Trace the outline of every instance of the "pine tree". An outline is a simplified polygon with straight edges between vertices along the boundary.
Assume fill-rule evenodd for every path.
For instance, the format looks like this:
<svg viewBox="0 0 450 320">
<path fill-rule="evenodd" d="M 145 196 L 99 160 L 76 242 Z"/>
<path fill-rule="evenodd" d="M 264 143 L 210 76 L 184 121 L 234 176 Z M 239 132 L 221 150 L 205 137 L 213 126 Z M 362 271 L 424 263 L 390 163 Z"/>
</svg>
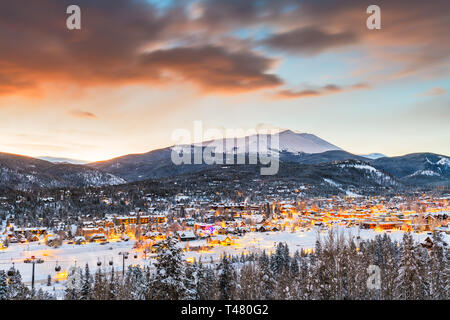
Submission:
<svg viewBox="0 0 450 320">
<path fill-rule="evenodd" d="M 312 271 L 315 282 L 313 286 L 316 295 L 318 299 L 323 300 L 327 300 L 333 298 L 332 285 L 332 279 L 334 275 L 335 261 L 334 261 L 332 248 L 328 247 L 322 248 L 322 244 L 318 240 L 316 243 L 316 250 L 314 254 L 317 258 L 317 262 Z M 327 244 L 332 245 L 330 242 Z"/>
<path fill-rule="evenodd" d="M 398 272 L 397 249 L 397 244 L 393 242 L 390 237 L 386 234 L 384 234 L 382 240 L 382 247 L 384 259 L 384 265 L 380 266 L 381 272 L 381 281 L 382 299 L 389 300 L 395 299 L 395 292 L 397 285 Z"/>
<path fill-rule="evenodd" d="M 196 298 L 198 295 L 196 289 L 197 291 L 197 289 L 198 266 L 196 261 L 195 260 L 193 264 L 187 264 L 185 270 L 184 285 L 186 289 L 186 295 L 184 298 L 188 300 L 192 300 Z"/>
<path fill-rule="evenodd" d="M 80 293 L 81 289 L 80 287 L 81 277 L 80 272 L 76 269 L 70 270 L 70 274 L 67 280 L 66 285 L 64 299 L 69 300 L 76 300 L 80 299 L 81 294 Z"/>
<path fill-rule="evenodd" d="M 237 299 L 248 300 L 256 300 L 260 299 L 261 294 L 260 281 L 257 269 L 256 263 L 252 262 L 246 262 L 240 270 L 238 288 L 236 296 Z"/>
<path fill-rule="evenodd" d="M 83 300 L 87 300 L 91 299 L 92 294 L 92 290 L 91 283 L 92 281 L 89 268 L 88 263 L 86 263 L 85 268 L 85 273 L 83 278 L 83 282 L 81 290 L 81 295 L 80 299 Z"/>
<path fill-rule="evenodd" d="M 28 289 L 26 285 L 22 283 L 22 279 L 21 275 L 19 271 L 14 269 L 14 275 L 10 277 L 9 276 L 8 293 L 8 299 L 17 300 L 25 300 L 29 298 L 31 294 L 30 290 Z"/>
<path fill-rule="evenodd" d="M 300 256 L 298 251 L 296 251 L 292 260 L 291 261 L 289 269 L 290 273 L 290 276 L 293 278 L 297 277 L 299 273 L 299 266 Z"/>
<path fill-rule="evenodd" d="M 269 258 L 264 250 L 258 262 L 259 276 L 261 280 L 261 299 L 266 300 L 270 300 L 274 299 L 274 291 L 276 284 L 272 268 L 271 267 Z"/>
<path fill-rule="evenodd" d="M 129 266 L 126 276 L 126 282 L 128 287 L 130 291 L 131 299 L 134 300 L 144 300 L 146 296 L 147 292 L 147 285 L 145 277 L 140 267 L 138 266 Z"/>
<path fill-rule="evenodd" d="M 276 251 L 275 255 L 271 256 L 271 266 L 274 274 L 277 275 L 281 274 L 283 271 L 288 269 L 289 265 L 289 251 L 288 246 L 283 245 L 280 241 L 277 245 Z"/>
<path fill-rule="evenodd" d="M 106 275 L 105 274 L 101 268 L 98 268 L 95 275 L 94 287 L 92 288 L 93 299 L 98 300 L 106 300 L 108 297 L 109 291 L 109 287 Z"/>
<path fill-rule="evenodd" d="M 114 266 L 111 271 L 111 275 L 110 280 L 108 284 L 109 285 L 108 296 L 108 300 L 114 300 L 117 298 L 118 292 L 118 285 L 117 278 L 115 275 Z"/>
<path fill-rule="evenodd" d="M 397 292 L 396 299 L 402 299 L 411 300 L 417 298 L 418 291 L 420 291 L 419 285 L 420 281 L 419 268 L 415 254 L 416 250 L 414 250 L 415 245 L 414 244 L 413 239 L 410 233 L 404 233 L 401 248 L 401 259 L 399 267 L 399 275 L 397 279 Z"/>
<path fill-rule="evenodd" d="M 310 263 L 309 258 L 302 249 L 300 256 L 300 260 L 299 273 L 297 295 L 298 299 L 303 300 L 303 299 L 307 300 L 311 296 L 310 285 L 310 280 L 308 276 L 310 271 L 309 272 L 309 267 Z"/>
<path fill-rule="evenodd" d="M 5 272 L 6 271 L 0 270 L 0 300 L 7 300 L 8 296 L 7 280 L 7 276 Z"/>
<path fill-rule="evenodd" d="M 433 245 L 431 249 L 430 270 L 430 298 L 437 300 L 446 300 L 445 273 L 445 249 L 443 246 L 443 242 L 442 238 L 439 233 L 435 232 L 433 235 Z"/>
<path fill-rule="evenodd" d="M 230 258 L 224 255 L 219 265 L 218 264 L 219 287 L 220 300 L 228 300 L 232 299 L 234 282 L 233 284 L 233 268 L 231 263 Z"/>
<path fill-rule="evenodd" d="M 182 258 L 181 250 L 177 245 L 178 241 L 174 238 L 170 237 L 163 241 L 161 243 L 157 250 L 157 256 L 155 265 L 156 271 L 154 281 L 155 294 L 157 299 L 170 300 L 180 300 L 184 298 L 186 294 L 186 289 L 184 285 L 184 265 Z"/>
<path fill-rule="evenodd" d="M 445 284 L 445 290 L 447 294 L 446 296 L 446 300 L 450 300 L 450 251 L 447 247 L 445 250 L 444 266 L 445 265 L 444 279 L 443 281 Z"/>
<path fill-rule="evenodd" d="M 197 276 L 197 280 L 195 284 L 196 286 L 195 290 L 196 294 L 195 299 L 197 300 L 201 300 L 206 299 L 207 295 L 207 286 L 205 286 L 206 282 L 205 279 L 206 277 L 205 272 L 206 272 L 202 263 L 201 258 L 200 259 L 197 265 L 196 264 L 197 272 L 196 270 Z"/>
</svg>

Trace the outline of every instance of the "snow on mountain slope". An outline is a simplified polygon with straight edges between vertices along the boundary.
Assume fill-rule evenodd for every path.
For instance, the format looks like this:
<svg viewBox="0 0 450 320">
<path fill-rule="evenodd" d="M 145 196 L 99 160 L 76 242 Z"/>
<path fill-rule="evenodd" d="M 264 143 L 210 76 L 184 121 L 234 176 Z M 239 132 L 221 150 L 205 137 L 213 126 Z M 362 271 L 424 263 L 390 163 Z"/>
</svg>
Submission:
<svg viewBox="0 0 450 320">
<path fill-rule="evenodd" d="M 441 155 L 441 159 L 439 161 L 438 160 L 436 164 L 444 166 L 450 167 L 450 159 L 445 157 L 442 157 Z"/>
<path fill-rule="evenodd" d="M 345 161 L 337 166 L 341 167 L 340 168 L 360 170 L 365 172 L 366 177 L 370 178 L 376 181 L 381 184 L 395 185 L 398 183 L 387 174 L 383 172 L 368 164 L 362 162 L 349 160 L 350 161 Z"/>
<path fill-rule="evenodd" d="M 255 153 L 259 152 L 270 153 L 277 152 L 304 153 L 312 154 L 316 153 L 320 153 L 332 150 L 342 150 L 342 149 L 312 134 L 304 133 L 296 133 L 290 130 L 286 130 L 278 133 L 278 144 L 275 135 L 265 134 L 245 136 L 247 137 L 218 139 L 195 144 L 197 146 L 204 146 L 214 148 L 216 153 Z"/>
<path fill-rule="evenodd" d="M 20 190 L 29 190 L 33 188 L 79 187 L 114 185 L 126 183 L 124 179 L 107 172 L 84 166 L 64 163 L 53 163 L 46 161 L 18 155 L 0 153 L 0 186 Z"/>
<path fill-rule="evenodd" d="M 440 174 L 436 172 L 429 170 L 419 170 L 408 176 L 406 177 L 412 177 L 420 175 L 427 176 L 440 176 Z"/>
<path fill-rule="evenodd" d="M 379 153 L 369 153 L 371 154 L 361 155 L 360 156 L 370 159 L 376 159 L 384 157 L 386 157 L 386 155 Z"/>
</svg>

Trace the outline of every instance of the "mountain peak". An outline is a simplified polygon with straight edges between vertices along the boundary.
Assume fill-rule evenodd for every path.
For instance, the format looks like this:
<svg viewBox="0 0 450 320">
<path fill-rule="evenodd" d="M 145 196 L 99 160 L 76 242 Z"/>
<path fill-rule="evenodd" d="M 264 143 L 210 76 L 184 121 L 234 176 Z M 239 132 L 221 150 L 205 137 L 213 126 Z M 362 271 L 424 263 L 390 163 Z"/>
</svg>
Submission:
<svg viewBox="0 0 450 320">
<path fill-rule="evenodd" d="M 199 145 L 214 147 L 216 153 L 244 153 L 269 152 L 288 152 L 296 154 L 301 153 L 309 153 L 307 154 L 320 153 L 335 150 L 342 150 L 342 149 L 312 134 L 306 133 L 297 133 L 291 130 L 284 130 L 271 135 L 269 134 L 262 134 L 238 138 L 218 139 L 199 143 Z M 269 141 L 273 141 L 272 137 L 277 134 L 279 145 L 273 145 L 261 146 L 255 138 L 258 136 L 267 136 Z"/>
<path fill-rule="evenodd" d="M 281 132 L 280 133 L 280 140 L 279 138 L 280 146 L 280 151 L 285 151 L 293 153 L 320 153 L 333 150 L 342 150 L 342 149 L 324 140 L 313 134 L 305 133 L 297 133 L 291 130 L 286 130 Z"/>
</svg>

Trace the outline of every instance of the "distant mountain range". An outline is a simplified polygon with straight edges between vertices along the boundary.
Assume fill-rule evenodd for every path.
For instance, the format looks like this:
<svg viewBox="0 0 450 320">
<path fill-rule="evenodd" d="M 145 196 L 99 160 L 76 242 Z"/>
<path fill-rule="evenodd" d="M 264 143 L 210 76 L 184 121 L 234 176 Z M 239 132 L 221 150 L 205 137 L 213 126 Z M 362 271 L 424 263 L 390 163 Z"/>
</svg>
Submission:
<svg viewBox="0 0 450 320">
<path fill-rule="evenodd" d="M 371 154 L 362 155 L 360 156 L 370 159 L 376 159 L 384 157 L 386 157 L 386 155 L 379 153 L 369 153 Z"/>
<path fill-rule="evenodd" d="M 95 186 L 114 185 L 126 183 L 124 179 L 113 175 L 87 166 L 64 163 L 53 163 L 48 161 L 17 155 L 4 153 L 0 153 L 0 187 L 21 190 L 29 190 L 37 188 L 45 188 L 72 187 Z"/>
<path fill-rule="evenodd" d="M 74 159 L 70 158 L 62 158 L 46 156 L 41 156 L 43 157 L 37 157 L 37 159 L 43 160 L 55 163 L 61 163 L 80 164 L 88 164 L 89 162 L 90 161 Z"/>
<path fill-rule="evenodd" d="M 398 157 L 387 157 L 381 154 L 361 155 L 352 154 L 312 134 L 298 133 L 288 130 L 279 133 L 279 147 L 269 146 L 266 151 L 279 154 L 280 163 L 280 173 L 271 179 L 279 177 L 291 177 L 300 183 L 307 183 L 335 184 L 336 188 L 344 190 L 346 185 L 359 186 L 367 185 L 410 186 L 419 187 L 450 186 L 450 159 L 446 156 L 430 153 L 416 153 Z M 114 185 L 154 179 L 163 179 L 171 177 L 189 177 L 193 181 L 201 176 L 195 173 L 202 172 L 203 175 L 223 175 L 229 172 L 236 179 L 242 178 L 256 165 L 236 165 L 226 172 L 223 165 L 189 164 L 175 165 L 171 159 L 172 149 L 181 147 L 174 146 L 140 154 L 131 154 L 109 160 L 81 165 L 60 162 L 52 158 L 53 162 L 16 155 L 0 153 L 0 187 L 18 189 L 95 186 Z M 192 148 L 201 146 L 202 148 L 211 147 L 215 149 L 216 154 L 231 155 L 244 154 L 248 158 L 259 149 L 254 135 L 240 138 L 214 140 L 186 146 Z M 266 139 L 274 139 L 269 134 Z"/>
</svg>

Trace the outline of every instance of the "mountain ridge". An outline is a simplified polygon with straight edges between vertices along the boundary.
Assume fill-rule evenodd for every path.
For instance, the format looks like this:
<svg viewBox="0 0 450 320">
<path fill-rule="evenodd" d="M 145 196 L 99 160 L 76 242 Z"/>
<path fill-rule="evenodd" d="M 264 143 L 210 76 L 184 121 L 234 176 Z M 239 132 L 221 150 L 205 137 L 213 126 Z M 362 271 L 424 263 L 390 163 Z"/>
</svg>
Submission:
<svg viewBox="0 0 450 320">
<path fill-rule="evenodd" d="M 126 183 L 124 179 L 91 167 L 80 165 L 65 163 L 55 163 L 31 157 L 7 153 L 0 153 L 0 183 L 2 187 L 23 190 L 30 190 L 36 188 L 53 188 L 70 186 L 71 187 L 80 187 L 95 186 L 114 185 Z"/>
<path fill-rule="evenodd" d="M 262 149 L 264 151 L 277 154 L 284 173 L 289 172 L 299 179 L 317 179 L 321 181 L 340 181 L 329 171 L 335 169 L 341 172 L 336 165 L 348 161 L 356 161 L 355 165 L 346 169 L 348 183 L 352 173 L 355 181 L 359 179 L 358 185 L 362 185 L 364 181 L 369 184 L 374 184 L 368 180 L 388 173 L 395 182 L 391 187 L 400 184 L 423 187 L 450 186 L 450 157 L 432 153 L 414 153 L 393 157 L 378 157 L 374 159 L 350 153 L 312 134 L 304 133 L 296 133 L 290 130 L 281 131 L 279 147 Z M 180 176 L 191 176 L 195 179 L 197 173 L 205 172 L 222 175 L 224 165 L 218 163 L 213 165 L 201 164 L 189 164 L 175 165 L 171 159 L 172 152 L 177 146 L 172 146 L 138 154 L 130 154 L 103 161 L 90 163 L 83 165 L 48 161 L 15 154 L 0 153 L 0 187 L 8 187 L 20 189 L 42 188 L 101 186 L 122 184 L 151 179 L 161 179 Z M 229 138 L 235 145 L 230 148 L 224 139 L 213 140 L 187 145 L 192 151 L 195 146 L 214 147 L 217 154 L 245 155 L 246 162 L 255 149 L 254 137 Z M 306 169 L 316 174 L 307 176 L 291 171 Z M 232 173 L 238 178 L 243 178 L 235 168 L 245 169 L 241 166 L 235 166 Z M 362 168 L 369 170 L 365 175 L 356 171 Z M 236 148 L 240 138 L 241 149 Z M 304 150 L 311 151 L 325 151 L 308 153 Z M 386 177 L 383 183 L 390 183 Z M 381 172 L 372 177 L 375 171 Z M 327 168 L 321 171 L 318 168 Z"/>
</svg>

